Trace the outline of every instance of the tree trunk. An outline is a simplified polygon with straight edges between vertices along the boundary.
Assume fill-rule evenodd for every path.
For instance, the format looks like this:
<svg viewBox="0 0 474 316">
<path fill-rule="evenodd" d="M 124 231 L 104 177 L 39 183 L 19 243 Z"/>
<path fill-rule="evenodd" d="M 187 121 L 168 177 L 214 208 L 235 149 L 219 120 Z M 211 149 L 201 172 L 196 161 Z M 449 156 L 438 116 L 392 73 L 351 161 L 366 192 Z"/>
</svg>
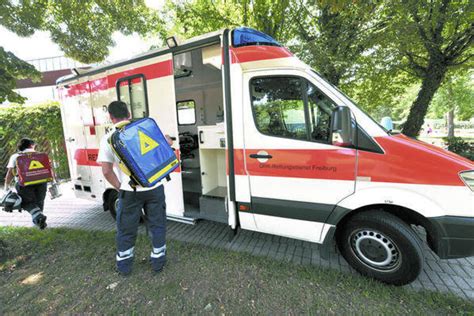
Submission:
<svg viewBox="0 0 474 316">
<path fill-rule="evenodd" d="M 454 137 L 454 109 L 451 109 L 447 114 L 447 127 L 448 131 L 447 136 L 450 137 Z"/>
<path fill-rule="evenodd" d="M 404 125 L 402 132 L 406 135 L 412 137 L 417 137 L 424 122 L 424 119 L 428 109 L 428 107 L 434 95 L 440 86 L 445 75 L 446 71 L 446 67 L 439 63 L 430 63 L 426 70 L 426 74 L 423 79 L 421 88 L 414 103 L 412 105 L 407 120 Z"/>
</svg>

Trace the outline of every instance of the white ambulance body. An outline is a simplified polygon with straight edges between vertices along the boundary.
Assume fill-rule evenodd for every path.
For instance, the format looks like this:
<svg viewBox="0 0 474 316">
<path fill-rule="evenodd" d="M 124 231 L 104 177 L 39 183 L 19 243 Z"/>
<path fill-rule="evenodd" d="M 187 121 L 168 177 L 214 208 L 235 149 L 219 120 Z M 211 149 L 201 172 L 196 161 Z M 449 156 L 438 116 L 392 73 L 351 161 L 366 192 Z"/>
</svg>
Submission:
<svg viewBox="0 0 474 316">
<path fill-rule="evenodd" d="M 425 228 L 429 245 L 442 258 L 474 256 L 474 163 L 446 151 L 401 135 L 392 135 L 381 127 L 338 90 L 269 36 L 247 27 L 204 35 L 172 48 L 151 51 L 129 60 L 84 71 L 57 80 L 62 102 L 63 122 L 71 175 L 77 197 L 104 202 L 104 209 L 115 215 L 117 194 L 103 177 L 100 166 L 96 161 L 100 139 L 112 126 L 107 113 L 107 105 L 114 100 L 122 100 L 129 104 L 133 120 L 148 116 L 154 118 L 164 133 L 176 138 L 175 148 L 181 164 L 165 185 L 168 218 L 188 222 L 204 219 L 226 223 L 230 226 L 329 245 L 335 240 L 341 252 L 351 265 L 362 273 L 388 283 L 404 284 L 416 278 L 423 265 L 421 242 L 410 226 L 419 225 Z"/>
</svg>

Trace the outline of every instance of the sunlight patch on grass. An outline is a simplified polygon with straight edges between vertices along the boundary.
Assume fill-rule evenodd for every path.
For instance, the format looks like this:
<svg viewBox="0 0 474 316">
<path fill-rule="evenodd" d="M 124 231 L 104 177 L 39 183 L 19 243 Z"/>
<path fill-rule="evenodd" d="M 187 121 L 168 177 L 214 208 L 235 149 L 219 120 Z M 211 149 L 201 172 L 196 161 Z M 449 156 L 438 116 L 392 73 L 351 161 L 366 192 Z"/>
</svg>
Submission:
<svg viewBox="0 0 474 316">
<path fill-rule="evenodd" d="M 39 283 L 43 278 L 43 272 L 39 272 L 39 273 L 32 274 L 27 277 L 21 281 L 21 284 L 26 285 L 35 285 Z"/>
</svg>

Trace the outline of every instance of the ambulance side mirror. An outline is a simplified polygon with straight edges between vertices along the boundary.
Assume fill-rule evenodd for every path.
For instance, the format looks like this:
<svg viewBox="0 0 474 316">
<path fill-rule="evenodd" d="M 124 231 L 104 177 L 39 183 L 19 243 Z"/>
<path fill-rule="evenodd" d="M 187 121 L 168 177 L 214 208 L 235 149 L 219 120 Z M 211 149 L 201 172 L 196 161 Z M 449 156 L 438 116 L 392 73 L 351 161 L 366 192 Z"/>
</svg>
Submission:
<svg viewBox="0 0 474 316">
<path fill-rule="evenodd" d="M 346 106 L 337 106 L 333 111 L 331 119 L 331 136 L 332 144 L 336 146 L 346 147 L 350 147 L 353 145 L 353 141 L 352 137 L 353 133 L 353 128 L 351 114 L 351 110 Z"/>
</svg>

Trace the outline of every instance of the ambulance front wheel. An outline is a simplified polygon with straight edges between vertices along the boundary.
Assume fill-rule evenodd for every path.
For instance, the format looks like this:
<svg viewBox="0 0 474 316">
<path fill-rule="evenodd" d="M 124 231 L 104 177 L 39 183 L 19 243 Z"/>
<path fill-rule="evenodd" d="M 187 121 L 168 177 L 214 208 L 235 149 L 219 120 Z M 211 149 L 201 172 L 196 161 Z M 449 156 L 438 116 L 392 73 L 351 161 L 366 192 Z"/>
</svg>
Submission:
<svg viewBox="0 0 474 316">
<path fill-rule="evenodd" d="M 114 220 L 116 219 L 116 213 L 118 206 L 118 192 L 115 190 L 110 190 L 106 196 L 106 200 L 105 202 L 110 213 Z"/>
<path fill-rule="evenodd" d="M 424 260 L 421 241 L 414 231 L 407 224 L 397 217 L 381 210 L 373 210 L 357 214 L 348 220 L 337 234 L 337 241 L 340 252 L 351 266 L 362 274 L 388 284 L 399 285 L 407 284 L 416 279 L 422 269 Z"/>
</svg>

